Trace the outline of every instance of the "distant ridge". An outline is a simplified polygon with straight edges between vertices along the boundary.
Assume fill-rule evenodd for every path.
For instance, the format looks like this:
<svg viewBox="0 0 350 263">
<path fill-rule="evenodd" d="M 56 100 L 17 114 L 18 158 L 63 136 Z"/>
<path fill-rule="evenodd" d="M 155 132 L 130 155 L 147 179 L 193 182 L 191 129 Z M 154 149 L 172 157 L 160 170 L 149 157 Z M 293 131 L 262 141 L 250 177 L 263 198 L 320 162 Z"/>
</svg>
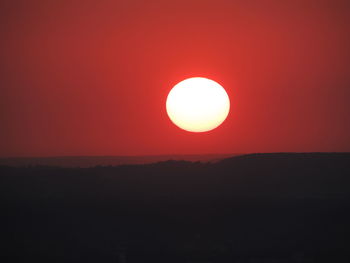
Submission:
<svg viewBox="0 0 350 263">
<path fill-rule="evenodd" d="M 97 166 L 114 166 L 123 165 L 146 164 L 161 162 L 171 160 L 179 161 L 204 162 L 216 162 L 226 158 L 237 156 L 240 154 L 214 154 L 196 155 L 160 155 L 138 156 L 68 156 L 46 157 L 20 157 L 0 158 L 0 165 L 5 166 L 21 167 L 32 166 L 42 166 L 65 167 L 78 167 L 85 168 Z"/>
<path fill-rule="evenodd" d="M 160 155 L 138 156 L 68 156 L 46 157 L 18 157 L 0 158 L 0 166 L 20 167 L 39 166 L 43 166 L 69 168 L 87 168 L 99 166 L 111 166 L 130 165 L 153 164 L 163 162 L 174 161 L 175 163 L 179 161 L 210 163 L 217 163 L 221 165 L 233 165 L 237 163 L 251 162 L 253 160 L 260 162 L 274 162 L 278 160 L 289 159 L 291 158 L 295 160 L 306 159 L 332 159 L 341 157 L 350 158 L 350 152 L 277 152 L 275 153 L 227 154 L 211 154 L 197 155 L 193 154 L 185 155 Z"/>
<path fill-rule="evenodd" d="M 276 152 L 274 153 L 260 153 L 242 154 L 228 157 L 220 160 L 220 163 L 227 163 L 236 161 L 249 160 L 270 160 L 272 159 L 276 161 L 276 159 L 284 159 L 288 158 L 299 159 L 311 159 L 309 158 L 316 159 L 314 158 L 320 159 L 318 158 L 325 159 L 330 159 L 342 157 L 346 157 L 349 158 L 350 156 L 350 152 Z"/>
</svg>

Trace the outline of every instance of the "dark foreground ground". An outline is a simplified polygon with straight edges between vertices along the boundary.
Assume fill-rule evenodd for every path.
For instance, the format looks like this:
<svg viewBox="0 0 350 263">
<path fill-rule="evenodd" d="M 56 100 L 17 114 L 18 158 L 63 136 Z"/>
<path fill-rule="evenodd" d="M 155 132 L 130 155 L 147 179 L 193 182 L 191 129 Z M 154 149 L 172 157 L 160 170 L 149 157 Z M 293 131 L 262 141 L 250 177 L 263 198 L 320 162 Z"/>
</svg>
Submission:
<svg viewBox="0 0 350 263">
<path fill-rule="evenodd" d="M 350 154 L 314 154 L 263 154 L 234 157 L 212 164 L 181 162 L 166 162 L 155 164 L 134 166 L 102 167 L 83 169 L 42 167 L 22 168 L 0 167 L 1 238 L 0 262 L 131 262 L 160 262 L 164 263 L 179 262 L 321 262 L 350 262 Z"/>
</svg>

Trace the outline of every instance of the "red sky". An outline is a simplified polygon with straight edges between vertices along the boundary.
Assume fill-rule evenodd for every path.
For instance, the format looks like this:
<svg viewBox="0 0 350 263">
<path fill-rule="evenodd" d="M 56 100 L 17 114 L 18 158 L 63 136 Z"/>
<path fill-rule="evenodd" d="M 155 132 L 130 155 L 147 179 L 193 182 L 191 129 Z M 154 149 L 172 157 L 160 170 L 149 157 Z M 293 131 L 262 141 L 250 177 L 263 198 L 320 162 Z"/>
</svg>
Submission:
<svg viewBox="0 0 350 263">
<path fill-rule="evenodd" d="M 350 151 L 350 1 L 262 1 L 204 0 L 142 1 L 138 0 L 108 1 L 24 1 L 1 1 L 0 10 L 0 156 L 116 155 L 235 153 L 288 151 Z M 166 97 L 173 85 L 186 77 L 201 76 L 213 79 L 226 88 L 231 100 L 231 111 L 227 119 L 219 128 L 207 133 L 191 133 L 178 129 L 167 117 L 165 106 Z"/>
</svg>

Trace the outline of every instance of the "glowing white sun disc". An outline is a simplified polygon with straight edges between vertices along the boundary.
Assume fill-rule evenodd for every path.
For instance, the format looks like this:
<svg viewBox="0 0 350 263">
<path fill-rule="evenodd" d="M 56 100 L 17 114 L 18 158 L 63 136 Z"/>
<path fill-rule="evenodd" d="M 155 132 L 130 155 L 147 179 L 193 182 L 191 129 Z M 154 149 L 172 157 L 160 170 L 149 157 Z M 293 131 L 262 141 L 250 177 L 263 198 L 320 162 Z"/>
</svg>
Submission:
<svg viewBox="0 0 350 263">
<path fill-rule="evenodd" d="M 200 77 L 196 77 L 183 80 L 174 86 L 168 95 L 166 103 L 166 109 L 169 117 L 173 123 L 182 129 L 192 132 L 205 132 L 217 128 L 226 118 L 230 109 L 230 100 L 225 90 L 221 85 L 210 79 Z"/>
</svg>

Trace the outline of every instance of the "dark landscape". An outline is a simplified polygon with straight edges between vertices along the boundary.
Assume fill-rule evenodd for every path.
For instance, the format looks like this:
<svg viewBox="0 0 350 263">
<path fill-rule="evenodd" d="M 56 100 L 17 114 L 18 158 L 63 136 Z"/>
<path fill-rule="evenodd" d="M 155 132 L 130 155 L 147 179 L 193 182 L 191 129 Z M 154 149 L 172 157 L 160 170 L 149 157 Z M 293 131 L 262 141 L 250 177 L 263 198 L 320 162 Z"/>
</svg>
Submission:
<svg viewBox="0 0 350 263">
<path fill-rule="evenodd" d="M 240 154 L 221 154 L 191 155 L 160 155 L 138 156 L 68 156 L 46 157 L 16 157 L 0 158 L 0 166 L 14 166 L 18 167 L 39 166 L 47 166 L 64 167 L 77 168 L 75 167 L 85 168 L 99 166 L 114 166 L 119 165 L 142 164 L 146 164 L 171 160 L 176 160 L 198 162 L 196 161 L 205 162 L 215 162 L 225 158 L 235 156 Z"/>
<path fill-rule="evenodd" d="M 236 156 L 212 163 L 181 161 L 169 161 L 140 165 L 102 166 L 86 168 L 75 168 L 44 166 L 18 167 L 4 165 L 0 167 L 2 246 L 1 252 L 2 262 L 131 262 L 198 262 L 350 262 L 350 153 L 274 153 Z"/>
</svg>

